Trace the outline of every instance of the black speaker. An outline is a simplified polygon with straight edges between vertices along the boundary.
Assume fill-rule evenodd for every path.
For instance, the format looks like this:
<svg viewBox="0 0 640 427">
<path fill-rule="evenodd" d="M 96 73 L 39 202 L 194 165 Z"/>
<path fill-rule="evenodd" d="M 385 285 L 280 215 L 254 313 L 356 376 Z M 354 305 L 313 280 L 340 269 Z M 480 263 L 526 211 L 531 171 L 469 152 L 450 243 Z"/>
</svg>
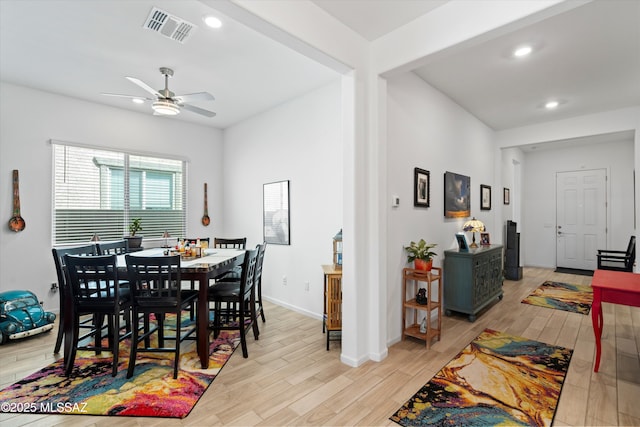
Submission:
<svg viewBox="0 0 640 427">
<path fill-rule="evenodd" d="M 505 262 L 505 278 L 512 280 L 522 280 L 522 267 L 520 267 L 519 249 L 520 247 L 520 233 L 517 232 L 517 225 L 515 222 L 508 220 L 506 226 L 506 239 Z"/>
</svg>

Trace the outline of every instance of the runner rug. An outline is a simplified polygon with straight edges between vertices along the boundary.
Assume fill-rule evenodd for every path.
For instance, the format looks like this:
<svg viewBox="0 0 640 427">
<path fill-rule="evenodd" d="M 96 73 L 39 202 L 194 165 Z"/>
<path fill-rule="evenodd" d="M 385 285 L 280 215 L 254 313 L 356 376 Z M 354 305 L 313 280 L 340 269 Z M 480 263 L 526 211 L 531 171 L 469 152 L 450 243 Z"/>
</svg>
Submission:
<svg viewBox="0 0 640 427">
<path fill-rule="evenodd" d="M 111 376 L 111 353 L 103 351 L 101 355 L 86 351 L 78 351 L 71 376 L 67 378 L 64 374 L 64 363 L 62 358 L 50 365 L 5 389 L 0 391 L 0 412 L 36 413 L 183 418 L 188 415 L 230 357 L 239 343 L 239 332 L 233 331 L 228 333 L 224 331 L 210 345 L 210 355 L 209 370 L 200 369 L 200 362 L 195 349 L 195 342 L 186 341 L 181 345 L 194 349 L 181 355 L 178 379 L 173 379 L 173 353 L 138 353 L 134 375 L 131 379 L 126 379 L 130 341 L 125 339 L 120 344 L 118 373 L 116 377 Z"/>
<path fill-rule="evenodd" d="M 551 426 L 573 350 L 547 344 L 491 330 L 486 329 L 456 356 L 395 413 L 390 419 L 403 426 L 424 426 L 428 425 L 465 426 L 514 425 Z"/>
<path fill-rule="evenodd" d="M 593 300 L 593 291 L 591 286 L 587 285 L 577 285 L 550 281 L 546 281 L 521 302 L 527 304 L 583 314 L 588 315 L 590 311 Z"/>
</svg>

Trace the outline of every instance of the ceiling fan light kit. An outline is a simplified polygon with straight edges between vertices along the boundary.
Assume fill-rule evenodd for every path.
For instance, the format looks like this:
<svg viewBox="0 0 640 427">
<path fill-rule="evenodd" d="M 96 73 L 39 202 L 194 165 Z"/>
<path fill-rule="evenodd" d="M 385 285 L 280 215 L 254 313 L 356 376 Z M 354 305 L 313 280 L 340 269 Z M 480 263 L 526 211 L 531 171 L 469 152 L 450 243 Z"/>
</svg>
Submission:
<svg viewBox="0 0 640 427">
<path fill-rule="evenodd" d="M 180 110 L 172 101 L 168 100 L 159 100 L 152 103 L 152 108 L 156 114 L 163 115 L 175 115 L 179 114 Z"/>
</svg>

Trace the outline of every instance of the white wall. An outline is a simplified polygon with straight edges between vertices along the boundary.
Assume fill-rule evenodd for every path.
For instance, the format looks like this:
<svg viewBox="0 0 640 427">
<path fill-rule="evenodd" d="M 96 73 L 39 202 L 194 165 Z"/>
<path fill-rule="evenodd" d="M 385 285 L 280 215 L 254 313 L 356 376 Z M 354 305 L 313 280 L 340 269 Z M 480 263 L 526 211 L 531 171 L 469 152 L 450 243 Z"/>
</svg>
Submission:
<svg viewBox="0 0 640 427">
<path fill-rule="evenodd" d="M 224 195 L 225 231 L 229 237 L 247 236 L 249 248 L 263 241 L 262 218 L 262 198 L 263 184 L 283 180 L 290 180 L 290 227 L 291 245 L 269 245 L 266 250 L 263 277 L 263 297 L 320 319 L 323 311 L 323 277 L 321 265 L 332 263 L 332 238 L 342 227 L 342 191 L 341 94 L 340 82 L 337 78 L 335 83 L 322 88 L 226 129 L 224 133 L 224 158 L 225 180 Z M 287 276 L 287 286 L 283 285 L 283 276 Z M 305 282 L 310 282 L 309 290 L 305 291 Z"/>
<path fill-rule="evenodd" d="M 401 336 L 402 268 L 407 267 L 404 247 L 411 241 L 423 238 L 428 242 L 437 244 L 434 266 L 441 267 L 445 250 L 454 246 L 454 234 L 461 231 L 464 219 L 448 219 L 444 217 L 444 173 L 447 171 L 469 176 L 471 180 L 471 214 L 485 223 L 488 232 L 492 234 L 498 225 L 495 218 L 499 217 L 498 189 L 501 184 L 493 181 L 495 162 L 493 143 L 493 131 L 450 99 L 411 72 L 388 80 L 387 90 L 388 144 L 387 156 L 388 180 L 387 209 L 388 213 L 387 230 L 388 251 L 387 276 L 387 313 L 388 343 L 397 342 Z M 415 166 L 430 171 L 430 208 L 418 208 L 413 206 L 413 183 Z M 480 184 L 490 185 L 492 189 L 492 211 L 481 211 L 479 198 Z M 400 196 L 400 206 L 396 208 L 391 207 L 391 195 Z"/>
<path fill-rule="evenodd" d="M 521 234 L 522 256 L 524 265 L 552 268 L 556 267 L 556 172 L 596 169 L 606 169 L 608 177 L 607 188 L 609 203 L 607 211 L 608 244 L 610 248 L 625 250 L 630 235 L 634 234 L 634 199 L 633 195 L 634 151 L 633 139 L 606 143 L 588 145 L 572 148 L 527 152 L 525 156 L 525 169 L 523 211 L 523 220 L 519 227 Z"/>
<path fill-rule="evenodd" d="M 188 232 L 192 235 L 215 235 L 223 215 L 221 204 L 222 196 L 222 134 L 219 130 L 154 116 L 149 112 L 135 113 L 0 82 L 0 210 L 4 226 L 0 227 L 0 290 L 27 289 L 34 291 L 43 302 L 46 309 L 57 310 L 59 306 L 58 294 L 49 292 L 51 283 L 57 282 L 51 250 L 52 160 L 49 140 L 53 139 L 139 152 L 174 155 L 188 159 Z M 11 176 L 13 168 L 20 171 L 20 191 L 21 213 L 26 222 L 25 230 L 18 233 L 11 232 L 5 224 L 12 213 L 12 191 Z M 213 219 L 212 225 L 206 228 L 200 222 L 203 211 L 203 184 L 206 180 L 209 186 L 210 215 Z"/>
</svg>

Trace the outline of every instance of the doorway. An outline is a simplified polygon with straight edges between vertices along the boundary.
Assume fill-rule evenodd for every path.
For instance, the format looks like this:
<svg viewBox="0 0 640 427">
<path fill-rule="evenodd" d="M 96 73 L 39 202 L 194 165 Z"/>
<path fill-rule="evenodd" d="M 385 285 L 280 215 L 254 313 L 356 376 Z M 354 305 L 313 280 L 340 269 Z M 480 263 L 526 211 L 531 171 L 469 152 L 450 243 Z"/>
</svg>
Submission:
<svg viewBox="0 0 640 427">
<path fill-rule="evenodd" d="M 597 249 L 606 247 L 607 219 L 607 202 L 606 185 L 607 175 L 605 169 L 562 172 L 556 172 L 556 267 L 589 270 L 595 270 L 597 266 Z"/>
</svg>

